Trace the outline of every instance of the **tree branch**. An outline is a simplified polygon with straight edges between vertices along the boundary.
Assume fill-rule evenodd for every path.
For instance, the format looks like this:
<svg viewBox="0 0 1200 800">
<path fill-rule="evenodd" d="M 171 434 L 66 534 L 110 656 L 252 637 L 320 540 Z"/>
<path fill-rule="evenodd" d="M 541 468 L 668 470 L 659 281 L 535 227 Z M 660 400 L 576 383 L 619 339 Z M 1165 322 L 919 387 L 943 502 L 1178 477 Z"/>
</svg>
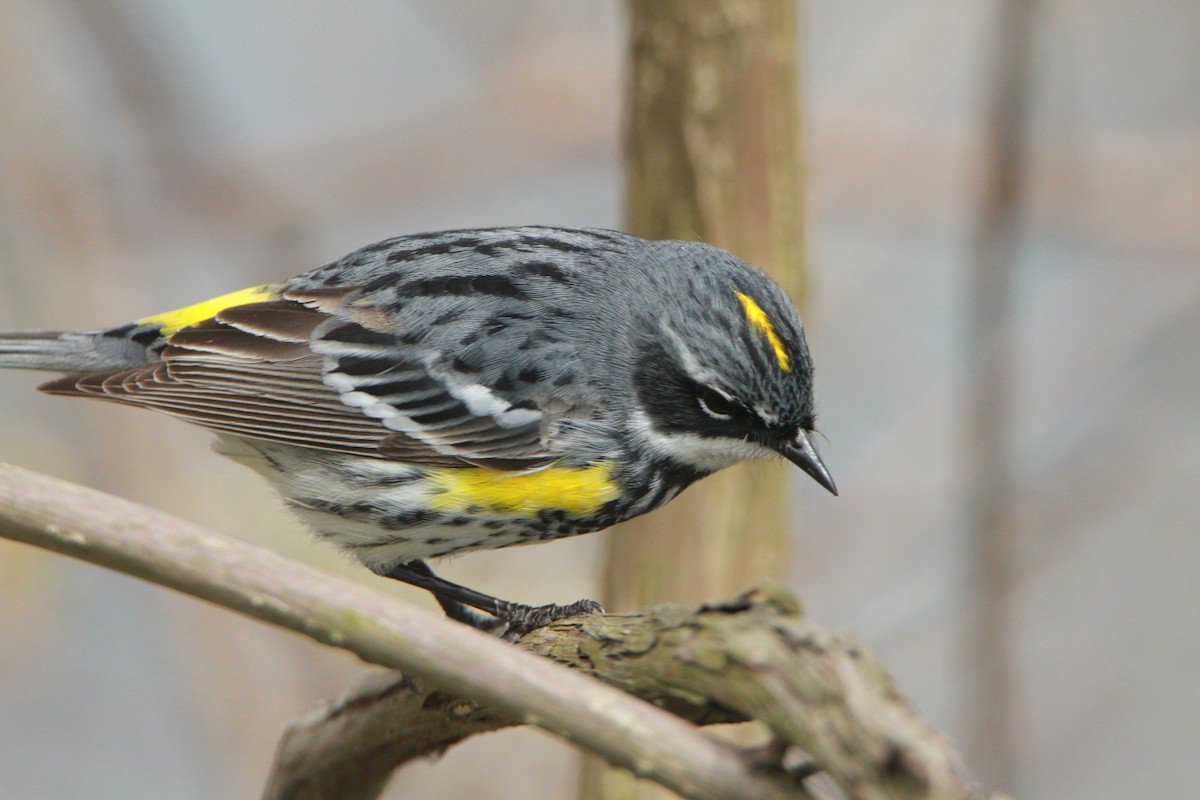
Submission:
<svg viewBox="0 0 1200 800">
<path fill-rule="evenodd" d="M 780 766 L 786 753 L 802 749 L 852 798 L 974 798 L 951 747 L 907 706 L 880 665 L 853 641 L 828 634 L 805 617 L 794 599 L 783 590 L 760 591 L 693 609 L 665 606 L 634 614 L 578 617 L 530 633 L 515 647 L 257 548 L 107 495 L 0 465 L 0 534 L 127 572 L 294 630 L 406 674 L 375 675 L 338 703 L 324 706 L 293 727 L 281 743 L 266 798 L 347 800 L 375 797 L 398 764 L 440 751 L 472 734 L 522 723 L 534 724 L 691 798 L 804 798 L 810 795 Z M 751 755 L 705 736 L 679 716 L 700 723 L 760 719 L 768 725 L 779 745 Z M 586 672 L 611 686 L 574 673 Z"/>
<path fill-rule="evenodd" d="M 951 744 L 914 714 L 879 663 L 852 639 L 829 634 L 805 617 L 791 595 L 779 589 L 750 592 L 726 602 L 691 608 L 664 606 L 633 614 L 596 616 L 564 621 L 528 634 L 516 646 L 555 659 L 699 724 L 757 719 L 769 726 L 776 744 L 759 754 L 759 764 L 773 770 L 801 750 L 851 798 L 982 798 L 965 780 Z M 469 736 L 515 724 L 514 720 L 437 691 L 428 691 L 396 674 L 374 676 L 339 702 L 321 707 L 290 730 L 281 745 L 269 800 L 287 798 L 349 800 L 372 796 L 350 788 L 360 780 L 371 786 L 397 766 L 415 758 L 432 755 Z"/>
<path fill-rule="evenodd" d="M 459 696 L 421 687 L 397 671 L 373 671 L 340 700 L 320 704 L 287 729 L 279 745 L 263 800 L 374 800 L 395 770 L 418 758 L 435 756 L 469 736 L 519 724 L 519 720 L 479 706 Z"/>
</svg>

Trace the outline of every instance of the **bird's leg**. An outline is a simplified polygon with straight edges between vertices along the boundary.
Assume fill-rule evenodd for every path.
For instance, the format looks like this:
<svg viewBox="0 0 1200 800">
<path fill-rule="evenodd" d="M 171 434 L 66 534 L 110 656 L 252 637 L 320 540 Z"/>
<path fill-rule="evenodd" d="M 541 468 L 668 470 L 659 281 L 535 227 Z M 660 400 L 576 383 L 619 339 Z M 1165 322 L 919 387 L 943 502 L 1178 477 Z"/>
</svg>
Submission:
<svg viewBox="0 0 1200 800">
<path fill-rule="evenodd" d="M 500 620 L 496 617 L 479 613 L 462 601 L 452 598 L 450 594 L 443 592 L 441 587 L 461 589 L 467 592 L 471 590 L 440 578 L 435 574 L 424 560 L 416 560 L 405 564 L 393 566 L 384 576 L 410 583 L 429 590 L 437 600 L 447 617 L 484 631 L 490 631 L 500 624 Z M 419 583 L 405 575 L 397 574 L 397 570 L 410 571 L 421 577 L 429 583 Z M 479 597 L 496 602 L 501 602 L 484 594 Z"/>
<path fill-rule="evenodd" d="M 505 601 L 438 577 L 424 561 L 417 560 L 377 569 L 377 574 L 423 588 L 431 592 L 449 617 L 484 631 L 493 631 L 505 625 L 505 638 L 514 638 L 563 618 L 590 613 L 603 613 L 603 608 L 594 601 L 585 599 L 565 606 L 550 604 L 537 607 Z M 476 613 L 472 608 L 481 610 L 492 618 Z"/>
</svg>

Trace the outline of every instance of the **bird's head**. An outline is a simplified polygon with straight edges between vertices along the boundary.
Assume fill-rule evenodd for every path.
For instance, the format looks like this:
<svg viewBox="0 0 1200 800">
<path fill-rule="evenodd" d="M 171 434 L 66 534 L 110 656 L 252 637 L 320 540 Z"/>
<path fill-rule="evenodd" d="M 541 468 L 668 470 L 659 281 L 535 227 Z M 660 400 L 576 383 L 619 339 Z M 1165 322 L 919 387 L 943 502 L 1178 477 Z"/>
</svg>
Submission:
<svg viewBox="0 0 1200 800">
<path fill-rule="evenodd" d="M 633 428 L 653 452 L 705 475 L 745 459 L 783 455 L 835 495 L 837 490 L 812 441 L 815 423 L 811 361 L 798 311 L 781 287 L 764 274 L 716 247 L 692 243 L 664 242 L 656 264 L 652 264 L 656 294 L 653 309 L 641 317 L 635 338 L 634 381 L 637 397 Z"/>
</svg>

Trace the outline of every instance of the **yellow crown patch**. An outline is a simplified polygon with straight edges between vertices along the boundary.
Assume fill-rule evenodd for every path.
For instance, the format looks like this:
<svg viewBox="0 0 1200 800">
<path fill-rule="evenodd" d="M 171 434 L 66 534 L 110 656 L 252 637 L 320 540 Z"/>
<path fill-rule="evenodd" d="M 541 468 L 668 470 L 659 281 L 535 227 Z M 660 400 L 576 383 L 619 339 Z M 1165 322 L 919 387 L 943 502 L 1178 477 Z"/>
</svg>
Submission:
<svg viewBox="0 0 1200 800">
<path fill-rule="evenodd" d="M 790 370 L 790 358 L 769 317 L 753 298 L 741 292 L 735 293 L 742 304 L 747 318 L 752 328 L 764 336 L 773 349 L 780 367 L 786 372 Z"/>
</svg>

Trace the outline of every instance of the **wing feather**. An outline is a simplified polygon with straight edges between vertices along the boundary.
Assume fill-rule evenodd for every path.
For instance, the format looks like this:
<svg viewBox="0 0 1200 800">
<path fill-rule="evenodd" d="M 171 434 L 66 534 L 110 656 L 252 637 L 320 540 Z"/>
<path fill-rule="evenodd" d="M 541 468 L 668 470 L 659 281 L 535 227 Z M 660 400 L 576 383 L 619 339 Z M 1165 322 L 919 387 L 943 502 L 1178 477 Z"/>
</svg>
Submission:
<svg viewBox="0 0 1200 800">
<path fill-rule="evenodd" d="M 541 411 L 512 403 L 493 390 L 446 366 L 445 354 L 362 324 L 379 319 L 380 313 L 360 304 L 349 314 L 346 299 L 353 296 L 352 288 L 291 293 L 285 299 L 247 304 L 222 310 L 214 317 L 172 334 L 158 361 L 132 369 L 92 373 L 52 381 L 42 387 L 47 392 L 91 396 L 159 410 L 220 432 L 350 454 L 422 463 L 459 466 L 480 465 L 507 470 L 530 469 L 553 460 L 541 441 Z"/>
</svg>

